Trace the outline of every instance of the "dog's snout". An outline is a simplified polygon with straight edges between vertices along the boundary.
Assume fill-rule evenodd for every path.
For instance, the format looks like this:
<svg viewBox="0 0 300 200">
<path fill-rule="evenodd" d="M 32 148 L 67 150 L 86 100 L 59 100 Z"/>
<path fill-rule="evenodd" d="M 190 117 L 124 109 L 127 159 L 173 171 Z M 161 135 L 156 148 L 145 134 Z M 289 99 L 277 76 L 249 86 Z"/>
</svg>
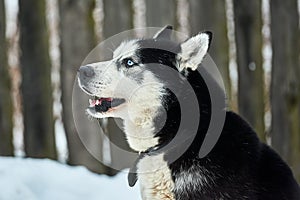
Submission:
<svg viewBox="0 0 300 200">
<path fill-rule="evenodd" d="M 92 67 L 87 65 L 88 66 L 81 66 L 79 69 L 79 71 L 80 75 L 85 77 L 92 78 L 94 75 L 95 77 L 95 72 Z"/>
</svg>

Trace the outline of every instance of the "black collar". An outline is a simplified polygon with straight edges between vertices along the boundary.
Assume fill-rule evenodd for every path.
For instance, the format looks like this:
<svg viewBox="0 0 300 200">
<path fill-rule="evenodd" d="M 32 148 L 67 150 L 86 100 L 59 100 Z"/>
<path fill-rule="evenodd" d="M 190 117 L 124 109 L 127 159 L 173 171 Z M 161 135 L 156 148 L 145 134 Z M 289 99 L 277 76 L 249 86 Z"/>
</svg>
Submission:
<svg viewBox="0 0 300 200">
<path fill-rule="evenodd" d="M 138 178 L 137 173 L 137 165 L 141 159 L 147 155 L 148 154 L 147 150 L 146 152 L 141 152 L 138 157 L 135 161 L 133 165 L 130 169 L 128 173 L 128 183 L 130 187 L 133 187 L 136 183 Z"/>
<path fill-rule="evenodd" d="M 135 161 L 133 165 L 130 169 L 128 173 L 128 183 L 130 187 L 133 187 L 136 183 L 138 178 L 137 173 L 137 166 L 140 160 L 146 156 L 150 156 L 157 155 L 163 152 L 162 149 L 162 148 L 166 146 L 169 142 L 163 142 L 165 143 L 152 147 L 151 147 L 145 151 L 144 152 L 140 152 L 138 157 Z"/>
</svg>

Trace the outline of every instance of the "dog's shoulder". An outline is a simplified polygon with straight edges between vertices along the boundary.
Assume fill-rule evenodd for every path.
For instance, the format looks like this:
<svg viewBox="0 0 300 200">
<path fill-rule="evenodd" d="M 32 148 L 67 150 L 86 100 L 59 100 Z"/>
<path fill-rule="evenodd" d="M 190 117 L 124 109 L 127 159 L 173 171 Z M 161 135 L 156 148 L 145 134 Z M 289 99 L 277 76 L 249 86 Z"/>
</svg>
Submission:
<svg viewBox="0 0 300 200">
<path fill-rule="evenodd" d="M 222 162 L 226 164 L 225 167 L 230 167 L 243 179 L 240 179 L 252 187 L 250 189 L 254 189 L 260 198 L 265 199 L 281 199 L 300 200 L 300 190 L 291 170 L 287 164 L 283 160 L 272 148 L 259 140 L 257 134 L 243 118 L 234 112 L 227 112 L 224 127 L 219 141 L 214 150 L 216 154 L 223 154 L 227 158 Z M 243 175 L 246 172 L 247 176 Z"/>
<path fill-rule="evenodd" d="M 171 170 L 175 181 L 175 193 L 176 199 L 259 199 L 272 200 L 281 199 L 298 200 L 300 195 L 298 186 L 290 169 L 275 151 L 266 145 L 260 142 L 255 132 L 242 117 L 232 112 L 227 112 L 224 127 L 220 137 L 214 148 L 206 157 L 202 159 L 185 155 L 175 162 L 170 165 Z"/>
</svg>

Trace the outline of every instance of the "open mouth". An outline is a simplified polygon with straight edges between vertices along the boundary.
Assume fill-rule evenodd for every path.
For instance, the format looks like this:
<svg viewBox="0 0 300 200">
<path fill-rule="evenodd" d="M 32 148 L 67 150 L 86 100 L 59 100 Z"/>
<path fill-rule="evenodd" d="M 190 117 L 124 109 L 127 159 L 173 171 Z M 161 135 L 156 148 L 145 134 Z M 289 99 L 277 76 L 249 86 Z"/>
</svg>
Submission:
<svg viewBox="0 0 300 200">
<path fill-rule="evenodd" d="M 109 111 L 109 110 L 119 106 L 120 105 L 124 103 L 125 103 L 125 99 L 117 98 L 106 98 L 94 97 L 94 99 L 89 99 L 89 108 L 87 109 L 92 109 L 97 112 L 101 112 L 101 113 Z"/>
</svg>

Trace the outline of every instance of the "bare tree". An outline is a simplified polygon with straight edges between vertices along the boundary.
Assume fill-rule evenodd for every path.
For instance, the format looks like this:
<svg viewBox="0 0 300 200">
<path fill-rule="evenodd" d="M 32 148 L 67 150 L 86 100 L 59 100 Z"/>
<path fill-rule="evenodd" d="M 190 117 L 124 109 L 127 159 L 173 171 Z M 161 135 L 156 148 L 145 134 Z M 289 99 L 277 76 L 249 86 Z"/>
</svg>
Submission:
<svg viewBox="0 0 300 200">
<path fill-rule="evenodd" d="M 238 0 L 234 0 L 234 11 L 235 33 L 237 52 L 238 76 L 238 105 L 239 113 L 243 116 L 253 125 L 259 136 L 263 140 L 265 140 L 264 110 L 264 87 L 262 61 L 262 32 L 261 34 L 262 26 L 261 0 L 256 1 Z"/>
<path fill-rule="evenodd" d="M 162 27 L 166 25 L 171 25 L 175 28 L 177 26 L 176 21 L 176 1 L 174 0 L 162 0 L 164 1 L 158 0 L 145 0 L 146 8 L 146 25 L 149 27 Z"/>
<path fill-rule="evenodd" d="M 72 165 L 84 165 L 91 170 L 98 173 L 107 173 L 107 168 L 95 158 L 102 158 L 102 145 L 96 134 L 88 134 L 92 130 L 89 126 L 96 125 L 92 123 L 93 122 L 80 124 L 77 131 L 74 121 L 72 110 L 72 94 L 76 76 L 77 70 L 83 62 L 88 53 L 96 46 L 96 38 L 94 28 L 93 12 L 95 7 L 95 0 L 63 0 L 59 1 L 60 25 L 60 34 L 61 42 L 60 46 L 61 52 L 61 79 L 62 93 L 63 115 L 63 122 L 66 133 L 69 154 L 68 163 Z M 75 94 L 73 101 L 76 99 L 78 103 L 76 110 L 89 104 L 82 93 L 80 94 Z M 93 156 L 89 151 L 90 149 L 93 153 Z M 82 114 L 84 114 L 84 109 L 82 109 Z M 86 120 L 87 116 L 83 116 Z M 86 132 L 87 134 L 81 134 Z"/>
<path fill-rule="evenodd" d="M 224 84 L 226 89 L 227 97 L 230 104 L 231 96 L 231 85 L 229 71 L 229 43 L 227 35 L 227 27 L 226 12 L 225 1 L 213 0 L 189 0 L 190 6 L 190 21 L 191 35 L 194 35 L 204 30 L 209 30 L 213 32 L 213 41 L 209 51 L 210 55 L 216 64 L 223 78 Z"/>
<path fill-rule="evenodd" d="M 6 37 L 5 32 L 6 34 L 6 25 L 5 8 L 5 4 L 4 0 L 0 0 L 0 57 L 0 72 L 1 76 L 0 83 L 0 155 L 10 156 L 13 155 L 12 133 L 13 127 L 13 123 L 12 119 L 13 109 L 11 95 L 11 85 L 8 68 L 7 58 Z"/>
<path fill-rule="evenodd" d="M 22 78 L 21 88 L 23 100 L 24 128 L 25 152 L 27 156 L 34 157 L 46 157 L 56 159 L 56 152 L 54 134 L 54 125 L 52 104 L 53 104 L 52 96 L 51 77 L 51 66 L 49 54 L 48 33 L 45 16 L 45 0 L 26 0 L 28 1 L 19 0 L 19 12 L 20 34 L 20 47 L 21 51 L 20 58 L 20 62 Z"/>
<path fill-rule="evenodd" d="M 300 82 L 299 43 L 299 15 L 297 9 L 297 0 L 279 1 L 281 0 L 270 0 L 271 12 L 271 25 L 272 47 L 273 52 L 272 61 L 271 103 L 272 119 L 271 131 L 272 145 L 279 153 L 292 167 L 298 179 L 300 179 L 300 135 L 299 130 L 300 112 Z"/>
<path fill-rule="evenodd" d="M 103 33 L 105 38 L 107 38 L 114 35 L 126 30 L 134 28 L 133 27 L 133 21 L 132 17 L 133 15 L 132 4 L 132 0 L 113 0 L 115 1 L 108 0 L 104 0 L 103 2 L 104 16 Z"/>
</svg>

